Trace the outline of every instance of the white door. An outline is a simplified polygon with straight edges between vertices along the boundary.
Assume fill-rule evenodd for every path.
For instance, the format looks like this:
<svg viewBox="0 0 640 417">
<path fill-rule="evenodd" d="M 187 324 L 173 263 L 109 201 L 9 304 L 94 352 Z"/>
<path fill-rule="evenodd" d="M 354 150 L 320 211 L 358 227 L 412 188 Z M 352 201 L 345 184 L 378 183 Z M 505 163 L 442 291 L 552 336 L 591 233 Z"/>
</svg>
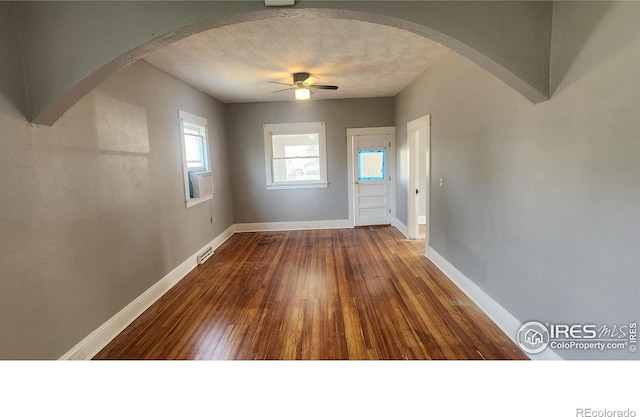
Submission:
<svg viewBox="0 0 640 417">
<path fill-rule="evenodd" d="M 351 187 L 350 198 L 352 206 L 353 220 L 355 226 L 382 225 L 391 224 L 392 198 L 391 199 L 393 156 L 392 147 L 395 137 L 395 128 L 371 128 L 367 129 L 349 129 L 348 135 L 350 139 L 350 171 Z"/>
</svg>

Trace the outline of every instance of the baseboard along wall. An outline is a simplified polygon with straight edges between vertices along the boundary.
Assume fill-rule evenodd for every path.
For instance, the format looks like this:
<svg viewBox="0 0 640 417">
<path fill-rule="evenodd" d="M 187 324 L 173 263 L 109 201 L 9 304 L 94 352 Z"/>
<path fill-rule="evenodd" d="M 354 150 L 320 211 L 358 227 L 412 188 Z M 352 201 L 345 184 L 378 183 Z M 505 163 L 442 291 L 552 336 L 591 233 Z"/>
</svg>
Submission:
<svg viewBox="0 0 640 417">
<path fill-rule="evenodd" d="M 354 226 L 347 220 L 331 220 L 327 221 L 297 222 L 241 223 L 232 225 L 206 245 L 175 268 L 129 304 L 79 342 L 58 359 L 63 360 L 87 360 L 93 357 L 156 301 L 197 266 L 197 255 L 210 246 L 215 250 L 235 233 L 252 232 L 270 230 L 274 231 L 349 228 Z M 515 339 L 518 329 L 522 324 L 518 320 L 431 247 L 429 247 L 427 257 L 486 314 L 510 339 L 517 343 Z M 540 359 L 555 360 L 562 359 L 554 352 L 549 349 L 537 355 L 528 355 L 532 359 Z M 407 226 L 397 219 L 392 219 L 392 226 L 396 228 L 407 237 L 408 233 Z"/>
<path fill-rule="evenodd" d="M 488 316 L 502 331 L 509 338 L 517 345 L 518 343 L 516 339 L 518 331 L 523 324 L 501 305 L 468 278 L 432 247 L 428 247 L 427 258 L 436 266 Z M 537 354 L 529 354 L 525 352 L 530 359 L 537 360 L 563 360 L 560 356 L 549 348 L 542 352 Z"/>
<path fill-rule="evenodd" d="M 95 355 L 156 301 L 197 266 L 197 255 L 210 246 L 215 250 L 234 234 L 234 226 L 232 225 L 206 245 L 188 258 L 108 320 L 92 332 L 58 359 L 63 360 L 83 360 L 90 359 Z"/>
</svg>

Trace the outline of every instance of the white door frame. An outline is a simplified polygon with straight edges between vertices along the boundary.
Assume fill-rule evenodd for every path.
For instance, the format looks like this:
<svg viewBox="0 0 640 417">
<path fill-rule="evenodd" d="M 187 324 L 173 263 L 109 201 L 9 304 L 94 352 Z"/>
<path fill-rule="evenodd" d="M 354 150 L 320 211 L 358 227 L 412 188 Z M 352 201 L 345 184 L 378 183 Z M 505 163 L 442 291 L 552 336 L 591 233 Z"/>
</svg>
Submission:
<svg viewBox="0 0 640 417">
<path fill-rule="evenodd" d="M 388 150 L 387 154 L 387 171 L 388 175 L 391 179 L 389 193 L 391 214 L 390 212 L 390 221 L 392 222 L 395 217 L 396 209 L 396 189 L 395 185 L 396 181 L 395 174 L 395 126 L 387 127 L 357 128 L 347 128 L 347 163 L 348 177 L 347 177 L 349 217 L 349 223 L 352 227 L 355 225 L 354 202 L 354 195 L 353 188 L 355 179 L 354 174 L 355 167 L 353 163 L 354 155 L 354 143 L 353 136 L 366 135 L 389 134 L 391 145 Z"/>
<path fill-rule="evenodd" d="M 430 224 L 430 197 L 431 159 L 430 114 L 424 116 L 407 123 L 407 140 L 409 152 L 409 179 L 408 183 L 407 220 L 408 235 L 409 239 L 417 239 L 419 234 L 418 213 L 419 198 L 426 198 L 427 213 L 426 218 L 425 253 L 429 246 Z M 428 154 L 427 161 L 427 179 L 426 196 L 416 195 L 415 190 L 418 189 L 420 175 L 419 168 L 420 133 L 425 132 L 426 149 Z"/>
</svg>

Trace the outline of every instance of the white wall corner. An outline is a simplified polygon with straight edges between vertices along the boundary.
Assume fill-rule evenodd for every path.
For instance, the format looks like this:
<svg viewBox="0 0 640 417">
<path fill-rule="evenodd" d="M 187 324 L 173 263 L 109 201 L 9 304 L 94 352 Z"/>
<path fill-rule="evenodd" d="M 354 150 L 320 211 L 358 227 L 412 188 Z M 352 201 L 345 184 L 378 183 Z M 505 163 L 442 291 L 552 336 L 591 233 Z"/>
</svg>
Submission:
<svg viewBox="0 0 640 417">
<path fill-rule="evenodd" d="M 516 345 L 518 344 L 516 339 L 518 331 L 523 324 L 501 305 L 468 278 L 435 250 L 429 246 L 427 253 L 427 258 L 434 264 L 461 290 L 501 329 L 503 333 L 513 341 Z M 524 352 L 531 360 L 562 360 L 561 356 L 549 348 L 538 354 L 529 354 Z"/>
<path fill-rule="evenodd" d="M 210 246 L 215 250 L 234 234 L 234 225 L 232 225 L 195 253 L 188 258 L 130 303 L 60 357 L 59 360 L 83 360 L 90 359 L 98 353 L 112 340 L 155 302 L 197 266 L 197 255 Z"/>
</svg>

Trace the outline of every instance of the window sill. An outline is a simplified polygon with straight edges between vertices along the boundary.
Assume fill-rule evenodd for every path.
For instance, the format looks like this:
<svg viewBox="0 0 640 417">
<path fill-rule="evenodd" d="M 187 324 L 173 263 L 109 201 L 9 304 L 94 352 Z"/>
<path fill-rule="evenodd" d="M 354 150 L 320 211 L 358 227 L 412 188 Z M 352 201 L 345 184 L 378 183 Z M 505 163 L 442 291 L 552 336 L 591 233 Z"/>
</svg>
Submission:
<svg viewBox="0 0 640 417">
<path fill-rule="evenodd" d="M 328 182 L 315 182 L 313 183 L 295 183 L 267 184 L 266 187 L 267 190 L 279 190 L 286 189 L 284 190 L 293 189 L 300 189 L 323 188 L 328 188 Z"/>
<path fill-rule="evenodd" d="M 203 197 L 199 198 L 193 198 L 186 201 L 185 200 L 186 208 L 189 208 L 206 201 L 212 200 L 213 196 L 213 195 Z"/>
</svg>

